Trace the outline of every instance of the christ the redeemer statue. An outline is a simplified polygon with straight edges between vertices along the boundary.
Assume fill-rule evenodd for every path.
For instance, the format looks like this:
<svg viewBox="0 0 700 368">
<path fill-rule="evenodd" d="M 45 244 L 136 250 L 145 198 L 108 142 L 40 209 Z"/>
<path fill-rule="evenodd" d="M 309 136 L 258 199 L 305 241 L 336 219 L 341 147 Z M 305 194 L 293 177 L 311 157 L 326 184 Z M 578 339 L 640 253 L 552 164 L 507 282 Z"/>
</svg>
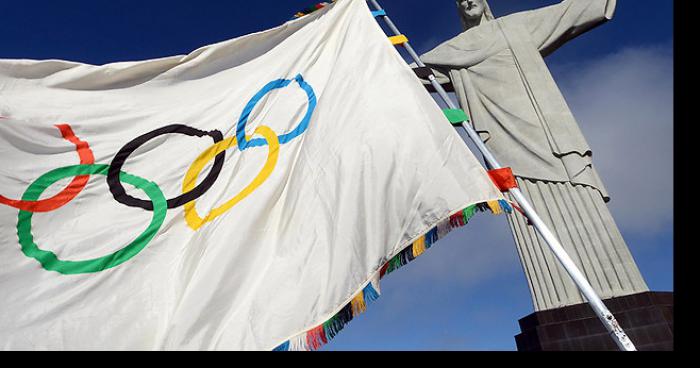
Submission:
<svg viewBox="0 0 700 368">
<path fill-rule="evenodd" d="M 619 230 L 606 206 L 609 196 L 592 162 L 592 152 L 543 59 L 567 41 L 612 18 L 616 0 L 566 0 L 554 5 L 534 10 L 521 12 L 495 19 L 485 0 L 456 1 L 465 31 L 421 56 L 422 61 L 432 68 L 441 83 L 452 82 L 461 106 L 470 117 L 475 128 L 500 163 L 512 168 L 521 189 L 530 200 L 538 213 L 553 231 L 602 299 L 644 292 L 648 289 Z M 541 238 L 522 216 L 509 216 L 510 225 L 529 284 L 536 312 L 585 302 L 579 291 Z"/>
</svg>

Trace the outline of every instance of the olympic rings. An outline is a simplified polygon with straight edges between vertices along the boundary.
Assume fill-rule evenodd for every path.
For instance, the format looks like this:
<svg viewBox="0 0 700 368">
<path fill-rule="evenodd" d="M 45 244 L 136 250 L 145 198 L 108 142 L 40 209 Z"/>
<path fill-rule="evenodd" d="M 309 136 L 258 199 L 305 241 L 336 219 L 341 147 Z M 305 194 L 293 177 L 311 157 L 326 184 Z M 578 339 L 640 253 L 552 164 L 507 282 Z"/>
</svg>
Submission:
<svg viewBox="0 0 700 368">
<path fill-rule="evenodd" d="M 253 132 L 263 136 L 268 146 L 268 157 L 262 169 L 254 179 L 239 193 L 231 199 L 222 205 L 210 211 L 203 219 L 197 213 L 194 201 L 185 204 L 184 208 L 185 218 L 188 226 L 194 230 L 198 230 L 203 225 L 228 211 L 239 202 L 249 195 L 263 183 L 264 183 L 271 174 L 275 167 L 279 156 L 279 140 L 276 134 L 267 126 L 261 125 Z M 213 158 L 231 147 L 236 145 L 236 137 L 232 137 L 215 144 L 206 150 L 195 160 L 186 173 L 183 183 L 183 192 L 187 192 L 193 187 L 197 180 L 199 174 L 207 163 Z"/>
<path fill-rule="evenodd" d="M 127 143 L 117 152 L 110 165 L 95 164 L 93 154 L 88 143 L 78 139 L 68 124 L 56 125 L 64 138 L 75 145 L 81 164 L 54 169 L 42 175 L 27 188 L 20 200 L 12 200 L 0 195 L 0 203 L 19 209 L 17 225 L 17 233 L 22 252 L 27 256 L 38 261 L 44 269 L 65 274 L 95 273 L 117 266 L 131 259 L 146 247 L 159 231 L 165 219 L 168 209 L 184 206 L 184 217 L 189 227 L 196 231 L 205 224 L 224 214 L 252 193 L 269 178 L 276 166 L 279 156 L 280 146 L 306 132 L 317 103 L 316 96 L 313 89 L 300 74 L 293 79 L 278 79 L 267 84 L 253 96 L 242 112 L 237 125 L 235 136 L 225 139 L 220 131 L 214 130 L 207 132 L 181 124 L 171 124 L 144 134 Z M 33 213 L 52 211 L 70 202 L 83 190 L 91 175 L 107 175 L 107 183 L 114 199 L 123 204 L 154 212 L 148 228 L 133 241 L 121 249 L 103 257 L 78 261 L 61 260 L 52 252 L 40 249 L 34 240 L 31 230 Z M 215 143 L 199 155 L 189 168 L 183 180 L 181 195 L 167 200 L 158 185 L 145 179 L 121 171 L 128 157 L 138 148 L 157 136 L 174 133 L 197 137 L 210 136 Z M 267 159 L 262 169 L 244 189 L 222 205 L 213 209 L 203 218 L 197 213 L 195 201 L 209 190 L 217 179 L 225 161 L 225 150 L 236 146 L 242 153 L 247 148 L 268 145 Z M 260 125 L 253 132 L 263 137 L 254 139 L 244 133 L 250 114 L 263 97 L 275 89 L 285 88 L 295 81 L 308 97 L 307 110 L 303 118 L 293 130 L 279 136 L 268 126 Z M 69 185 L 51 198 L 39 200 L 43 192 L 55 182 L 68 177 L 74 177 Z M 150 200 L 143 200 L 127 195 L 122 182 L 132 185 L 144 192 Z M 215 164 L 202 182 L 196 186 L 199 174 L 213 158 Z"/>
<path fill-rule="evenodd" d="M 123 204 L 134 207 L 139 207 L 150 211 L 154 209 L 151 201 L 142 200 L 128 195 L 120 182 L 118 174 L 121 170 L 127 158 L 138 148 L 149 141 L 161 135 L 176 133 L 192 136 L 201 137 L 205 135 L 211 136 L 215 143 L 223 141 L 223 136 L 221 132 L 217 130 L 207 132 L 181 124 L 172 124 L 152 131 L 144 134 L 134 139 L 123 146 L 115 156 L 111 162 L 107 176 L 107 183 L 114 199 Z M 210 172 L 200 185 L 188 191 L 177 197 L 167 200 L 168 209 L 179 207 L 189 202 L 198 198 L 202 195 L 213 185 L 217 178 L 223 167 L 225 157 L 225 153 L 221 152 L 216 158 Z"/>
<path fill-rule="evenodd" d="M 245 134 L 245 130 L 250 114 L 261 99 L 267 94 L 276 89 L 280 89 L 286 87 L 293 81 L 297 82 L 307 95 L 308 101 L 307 111 L 298 126 L 290 132 L 279 136 L 279 144 L 285 144 L 301 134 L 303 134 L 308 127 L 311 117 L 316 107 L 317 101 L 313 88 L 306 82 L 299 73 L 293 80 L 287 79 L 281 79 L 275 80 L 267 84 L 257 93 L 250 100 L 243 110 L 238 122 L 236 132 L 236 137 L 238 141 L 238 147 L 241 152 L 249 147 L 253 147 L 265 145 L 265 141 L 261 139 L 254 139 L 248 142 Z"/>
<path fill-rule="evenodd" d="M 76 176 L 62 191 L 50 198 L 35 201 L 13 200 L 0 195 L 0 204 L 4 204 L 22 210 L 32 212 L 48 212 L 61 207 L 69 202 L 79 194 L 88 182 L 89 176 Z M 55 125 L 59 130 L 64 138 L 75 145 L 81 164 L 94 164 L 94 156 L 87 142 L 82 141 L 78 139 L 68 124 Z"/>
<path fill-rule="evenodd" d="M 22 251 L 26 255 L 37 260 L 45 270 L 58 272 L 62 274 L 78 274 L 99 272 L 119 265 L 127 261 L 144 249 L 155 236 L 160 228 L 165 218 L 167 210 L 167 202 L 163 194 L 156 184 L 136 176 L 121 172 L 118 179 L 141 189 L 151 199 L 153 206 L 153 216 L 148 228 L 133 241 L 123 248 L 111 254 L 90 260 L 74 261 L 61 260 L 52 252 L 40 249 L 34 242 L 31 228 L 32 212 L 20 210 L 18 215 L 17 232 Z M 52 170 L 40 177 L 27 188 L 21 199 L 31 201 L 36 200 L 50 185 L 61 179 L 73 176 L 84 175 L 106 175 L 110 167 L 107 165 L 94 164 L 90 165 L 77 165 L 64 167 Z"/>
</svg>

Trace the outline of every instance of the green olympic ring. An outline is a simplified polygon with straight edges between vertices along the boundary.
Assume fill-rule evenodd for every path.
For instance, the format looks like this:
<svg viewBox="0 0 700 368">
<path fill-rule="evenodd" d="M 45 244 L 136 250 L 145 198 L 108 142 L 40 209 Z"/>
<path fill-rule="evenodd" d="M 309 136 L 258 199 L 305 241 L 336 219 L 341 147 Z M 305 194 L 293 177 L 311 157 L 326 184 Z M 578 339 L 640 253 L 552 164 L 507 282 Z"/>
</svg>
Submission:
<svg viewBox="0 0 700 368">
<path fill-rule="evenodd" d="M 22 251 L 26 256 L 36 259 L 46 270 L 58 272 L 62 274 L 73 274 L 96 273 L 119 265 L 129 260 L 145 248 L 158 232 L 165 219 L 167 210 L 167 201 L 163 193 L 156 184 L 145 179 L 120 171 L 119 180 L 131 185 L 141 190 L 149 197 L 153 204 L 153 216 L 148 228 L 133 241 L 121 249 L 103 257 L 79 261 L 73 261 L 61 260 L 52 252 L 40 249 L 35 243 L 31 231 L 32 212 L 20 210 L 18 215 L 17 232 Z M 80 175 L 107 175 L 110 165 L 98 164 L 68 166 L 52 170 L 41 176 L 27 188 L 22 197 L 23 201 L 36 201 L 47 188 L 59 180 Z"/>
</svg>

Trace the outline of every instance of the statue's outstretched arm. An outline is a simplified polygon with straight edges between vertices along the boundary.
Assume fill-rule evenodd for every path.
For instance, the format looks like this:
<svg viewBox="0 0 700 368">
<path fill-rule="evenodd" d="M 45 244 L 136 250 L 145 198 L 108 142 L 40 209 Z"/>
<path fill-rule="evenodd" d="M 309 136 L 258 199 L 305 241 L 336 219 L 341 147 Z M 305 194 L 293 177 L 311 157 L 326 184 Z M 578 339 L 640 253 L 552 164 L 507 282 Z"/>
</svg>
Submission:
<svg viewBox="0 0 700 368">
<path fill-rule="evenodd" d="M 533 39 L 541 53 L 546 56 L 554 51 L 566 42 L 612 18 L 616 7 L 616 0 L 565 0 L 561 3 L 538 9 L 515 14 L 519 18 L 524 21 Z"/>
</svg>

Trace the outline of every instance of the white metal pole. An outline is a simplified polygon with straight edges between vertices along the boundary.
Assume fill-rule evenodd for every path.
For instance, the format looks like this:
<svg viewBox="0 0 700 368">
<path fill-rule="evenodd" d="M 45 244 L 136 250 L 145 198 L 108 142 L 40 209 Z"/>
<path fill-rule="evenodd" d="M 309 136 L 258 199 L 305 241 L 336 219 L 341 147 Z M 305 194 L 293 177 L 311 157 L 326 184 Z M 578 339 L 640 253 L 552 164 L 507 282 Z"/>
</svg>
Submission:
<svg viewBox="0 0 700 368">
<path fill-rule="evenodd" d="M 523 194 L 517 187 L 509 190 L 529 220 L 539 233 L 590 304 L 598 317 L 602 322 L 620 349 L 626 351 L 637 351 L 634 345 L 582 273 L 567 253 L 556 237 L 538 215 Z M 490 167 L 497 169 L 502 167 L 488 149 L 469 123 L 464 121 L 461 126 L 483 155 Z M 439 84 L 434 76 L 430 75 L 428 79 L 447 106 L 452 109 L 458 108 L 450 98 L 444 88 Z M 408 42 L 403 45 L 419 67 L 426 67 Z M 402 34 L 387 15 L 380 15 L 394 34 L 399 35 Z M 383 10 L 376 0 L 367 0 L 374 6 L 375 10 Z"/>
</svg>

